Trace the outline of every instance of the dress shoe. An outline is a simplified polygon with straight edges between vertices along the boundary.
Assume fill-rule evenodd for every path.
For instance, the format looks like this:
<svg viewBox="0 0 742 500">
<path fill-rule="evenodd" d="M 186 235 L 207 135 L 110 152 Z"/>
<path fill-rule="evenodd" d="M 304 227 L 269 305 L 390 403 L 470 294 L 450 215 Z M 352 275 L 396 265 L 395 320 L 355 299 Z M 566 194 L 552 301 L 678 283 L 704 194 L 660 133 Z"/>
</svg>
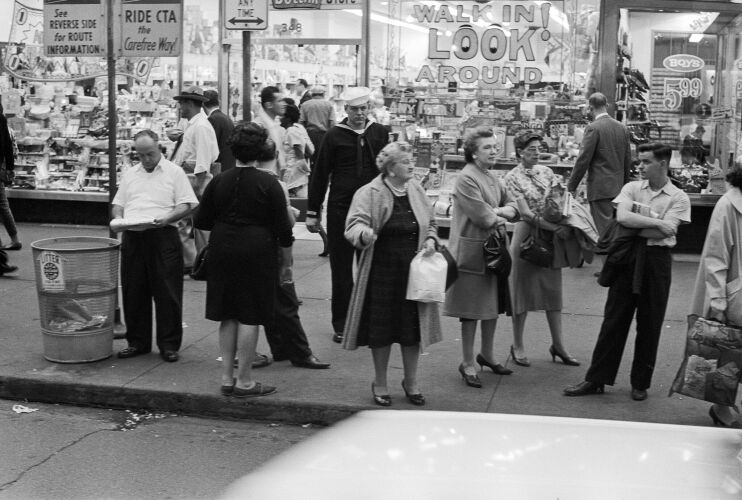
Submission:
<svg viewBox="0 0 742 500">
<path fill-rule="evenodd" d="M 405 395 L 410 403 L 417 406 L 423 406 L 425 403 L 425 398 L 420 392 L 412 394 L 413 393 L 409 393 L 405 385 L 404 381 L 400 384 L 402 385 Z"/>
<path fill-rule="evenodd" d="M 526 356 L 521 357 L 517 357 L 514 351 L 514 347 L 511 344 L 510 348 L 510 351 L 511 357 L 516 365 L 517 365 L 525 367 L 529 367 L 531 366 L 530 362 Z"/>
<path fill-rule="evenodd" d="M 482 388 L 482 384 L 480 378 L 475 374 L 471 375 L 466 373 L 465 369 L 463 364 L 461 364 L 458 369 L 465 382 L 468 386 L 478 388 Z"/>
<path fill-rule="evenodd" d="M 648 395 L 646 390 L 632 388 L 631 393 L 631 398 L 636 401 L 641 401 L 646 400 Z"/>
<path fill-rule="evenodd" d="M 513 373 L 513 371 L 509 369 L 498 363 L 491 363 L 484 358 L 481 354 L 477 354 L 476 361 L 481 367 L 483 371 L 485 367 L 489 367 L 495 374 L 502 375 L 509 375 Z"/>
<path fill-rule="evenodd" d="M 266 385 L 256 382 L 254 386 L 250 388 L 246 389 L 237 387 L 234 387 L 232 394 L 233 397 L 242 398 L 257 397 L 272 394 L 276 392 L 276 387 Z"/>
<path fill-rule="evenodd" d="M 192 266 L 185 266 L 183 270 L 183 275 L 190 275 L 193 269 Z"/>
<path fill-rule="evenodd" d="M 372 393 L 375 404 L 385 407 L 391 406 L 392 403 L 391 396 L 387 394 L 385 395 L 378 395 L 375 390 L 375 383 L 372 382 Z"/>
<path fill-rule="evenodd" d="M 343 338 L 344 336 L 343 332 L 335 332 L 332 337 L 332 341 L 339 344 L 343 342 Z"/>
<path fill-rule="evenodd" d="M 738 428 L 739 426 L 738 422 L 734 421 L 730 423 L 725 422 L 716 412 L 713 404 L 709 409 L 709 415 L 713 422 L 714 426 L 725 427 L 731 427 Z"/>
<path fill-rule="evenodd" d="M 15 242 L 1 247 L 2 250 L 6 250 L 15 251 L 22 249 L 22 244 L 19 242 Z"/>
<path fill-rule="evenodd" d="M 7 265 L 1 268 L 0 269 L 0 276 L 7 274 L 13 273 L 19 270 L 18 266 L 12 265 Z"/>
<path fill-rule="evenodd" d="M 604 384 L 599 384 L 587 381 L 584 381 L 576 385 L 565 389 L 564 390 L 564 394 L 567 396 L 582 396 L 594 394 L 600 394 L 604 393 Z"/>
<path fill-rule="evenodd" d="M 557 349 L 552 344 L 549 349 L 549 353 L 550 353 L 552 357 L 552 361 L 555 362 L 555 358 L 558 357 L 560 358 L 563 364 L 571 366 L 579 366 L 580 364 L 575 358 L 569 355 L 565 355 L 556 350 Z"/>
<path fill-rule="evenodd" d="M 319 254 L 317 255 L 320 257 L 325 257 L 329 256 L 329 251 L 326 250 Z"/>
<path fill-rule="evenodd" d="M 292 365 L 297 367 L 315 369 L 326 369 L 330 367 L 330 363 L 322 362 L 313 354 L 301 359 L 292 359 L 291 362 Z"/>
<path fill-rule="evenodd" d="M 227 396 L 228 396 L 232 395 L 235 387 L 236 380 L 234 378 L 232 384 L 228 385 L 221 385 L 220 391 L 222 395 Z"/>
<path fill-rule="evenodd" d="M 167 362 L 174 362 L 178 361 L 179 357 L 179 355 L 177 351 L 170 350 L 160 351 L 160 355 L 163 360 Z"/>
<path fill-rule="evenodd" d="M 255 357 L 251 364 L 252 369 L 262 368 L 270 365 L 273 361 L 270 356 L 264 355 L 266 354 L 256 353 Z M 234 365 L 233 363 L 234 368 L 239 368 L 239 362 L 238 358 L 234 358 Z"/>
<path fill-rule="evenodd" d="M 137 356 L 146 354 L 150 352 L 149 350 L 141 349 L 134 347 L 130 346 L 118 352 L 117 356 L 122 359 L 129 358 Z"/>
</svg>

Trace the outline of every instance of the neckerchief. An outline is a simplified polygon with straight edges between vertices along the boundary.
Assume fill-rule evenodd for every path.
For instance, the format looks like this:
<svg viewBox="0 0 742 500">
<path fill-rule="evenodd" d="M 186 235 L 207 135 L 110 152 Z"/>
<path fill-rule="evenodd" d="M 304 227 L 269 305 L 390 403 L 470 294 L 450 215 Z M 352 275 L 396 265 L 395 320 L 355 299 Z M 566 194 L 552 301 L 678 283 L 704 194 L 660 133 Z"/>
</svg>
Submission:
<svg viewBox="0 0 742 500">
<path fill-rule="evenodd" d="M 365 135 L 366 130 L 375 122 L 367 121 L 363 131 L 361 133 L 345 124 L 341 123 L 335 126 L 346 129 L 351 131 L 357 135 L 357 153 L 356 160 L 357 168 L 356 172 L 358 177 L 360 177 L 362 173 L 363 161 L 362 155 L 363 149 L 367 142 Z M 376 155 L 369 141 L 368 145 L 371 153 L 371 159 L 375 158 Z"/>
</svg>

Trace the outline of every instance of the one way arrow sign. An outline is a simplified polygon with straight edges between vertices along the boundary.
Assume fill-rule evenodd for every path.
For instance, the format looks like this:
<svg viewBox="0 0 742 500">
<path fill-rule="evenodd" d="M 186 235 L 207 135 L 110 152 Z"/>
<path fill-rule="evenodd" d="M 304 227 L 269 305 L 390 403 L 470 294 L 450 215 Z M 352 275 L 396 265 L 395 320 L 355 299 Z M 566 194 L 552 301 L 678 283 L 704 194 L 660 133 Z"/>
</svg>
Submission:
<svg viewBox="0 0 742 500">
<path fill-rule="evenodd" d="M 225 0 L 224 19 L 225 28 L 229 30 L 265 30 L 267 27 L 268 11 L 268 0 Z"/>
</svg>

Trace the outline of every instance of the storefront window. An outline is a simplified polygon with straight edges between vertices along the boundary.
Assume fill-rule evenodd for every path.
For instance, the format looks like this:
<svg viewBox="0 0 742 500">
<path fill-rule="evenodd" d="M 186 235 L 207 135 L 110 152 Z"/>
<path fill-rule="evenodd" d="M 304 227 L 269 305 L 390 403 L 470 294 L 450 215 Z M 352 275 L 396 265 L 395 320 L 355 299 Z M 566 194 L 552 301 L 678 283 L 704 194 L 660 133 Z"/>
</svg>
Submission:
<svg viewBox="0 0 742 500">
<path fill-rule="evenodd" d="M 628 125 L 639 142 L 653 140 L 665 142 L 674 148 L 671 172 L 674 181 L 688 192 L 720 194 L 725 191 L 723 174 L 735 160 L 740 139 L 740 96 L 739 85 L 740 35 L 741 17 L 735 12 L 656 12 L 622 9 L 620 16 L 616 98 L 617 117 Z"/>
</svg>

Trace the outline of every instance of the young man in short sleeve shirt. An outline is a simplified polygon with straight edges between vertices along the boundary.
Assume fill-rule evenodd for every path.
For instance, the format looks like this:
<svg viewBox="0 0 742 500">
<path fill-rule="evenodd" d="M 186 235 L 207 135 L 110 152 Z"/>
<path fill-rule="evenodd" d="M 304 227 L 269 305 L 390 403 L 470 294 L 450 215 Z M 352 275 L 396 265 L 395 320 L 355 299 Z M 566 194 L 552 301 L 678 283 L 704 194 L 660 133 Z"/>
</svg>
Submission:
<svg viewBox="0 0 742 500">
<path fill-rule="evenodd" d="M 619 273 L 609 290 L 604 313 L 604 318 L 585 381 L 564 390 L 565 395 L 574 396 L 602 393 L 604 385 L 614 384 L 631 324 L 636 312 L 636 332 L 635 351 L 631 371 L 632 399 L 639 401 L 646 399 L 652 376 L 671 283 L 672 258 L 670 251 L 676 244 L 676 235 L 679 224 L 690 223 L 691 207 L 688 196 L 670 182 L 668 175 L 671 148 L 662 143 L 639 145 L 638 153 L 643 180 L 627 183 L 613 201 L 617 208 L 617 222 L 628 228 L 638 229 L 640 237 L 646 238 L 646 248 L 639 295 L 632 292 L 634 273 L 629 270 Z M 649 216 L 634 212 L 635 202 L 648 206 Z"/>
</svg>

